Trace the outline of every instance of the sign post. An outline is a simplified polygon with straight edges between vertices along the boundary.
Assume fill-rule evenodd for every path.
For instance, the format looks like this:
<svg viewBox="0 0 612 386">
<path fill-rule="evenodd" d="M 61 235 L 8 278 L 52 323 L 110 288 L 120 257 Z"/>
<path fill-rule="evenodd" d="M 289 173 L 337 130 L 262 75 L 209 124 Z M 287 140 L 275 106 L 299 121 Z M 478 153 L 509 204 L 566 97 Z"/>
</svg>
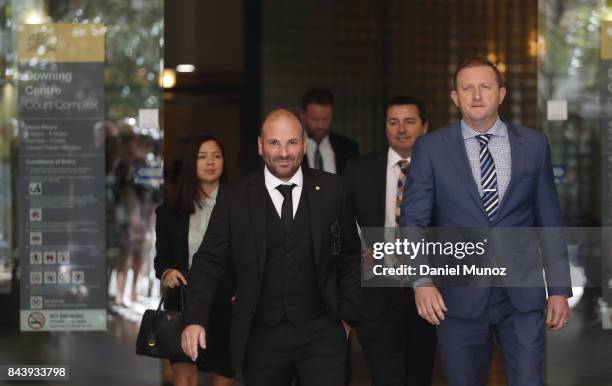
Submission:
<svg viewBox="0 0 612 386">
<path fill-rule="evenodd" d="M 20 323 L 22 331 L 87 330 L 106 330 L 106 275 L 104 153 L 104 26 L 97 24 L 44 24 L 20 26 L 18 37 L 19 155 L 18 213 L 20 226 L 19 247 L 21 270 L 21 308 Z"/>
</svg>

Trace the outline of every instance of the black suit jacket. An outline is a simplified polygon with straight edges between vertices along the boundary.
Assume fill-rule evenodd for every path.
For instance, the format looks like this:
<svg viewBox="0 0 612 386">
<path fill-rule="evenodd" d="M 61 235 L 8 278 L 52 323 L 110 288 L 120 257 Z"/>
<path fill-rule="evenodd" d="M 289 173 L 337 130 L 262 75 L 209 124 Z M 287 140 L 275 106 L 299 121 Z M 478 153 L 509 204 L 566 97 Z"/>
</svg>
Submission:
<svg viewBox="0 0 612 386">
<path fill-rule="evenodd" d="M 355 157 L 359 156 L 359 147 L 357 143 L 353 140 L 347 137 L 331 132 L 330 132 L 329 136 L 329 140 L 335 155 L 336 167 L 336 173 L 341 175 L 344 171 L 348 160 Z"/>
<path fill-rule="evenodd" d="M 188 268 L 188 248 L 189 214 L 178 210 L 167 204 L 163 203 L 156 208 L 156 255 L 154 261 L 154 265 L 156 276 L 160 280 L 162 275 L 167 269 L 172 268 L 179 270 L 187 277 Z M 222 281 L 214 300 L 214 306 L 227 307 L 231 306 L 230 300 L 234 292 L 234 286 L 230 269 Z M 180 290 L 176 288 L 174 289 L 167 289 L 165 304 L 165 309 L 178 310 L 181 308 Z"/>
<path fill-rule="evenodd" d="M 263 168 L 251 173 L 221 187 L 203 243 L 194 257 L 190 273 L 186 307 L 184 315 L 186 325 L 195 324 L 206 325 L 209 315 L 212 296 L 229 264 L 235 268 L 236 290 L 236 300 L 232 310 L 231 343 L 232 365 L 237 369 L 242 367 L 250 328 L 259 299 L 266 253 L 266 191 Z M 358 316 L 357 307 L 360 285 L 360 247 L 353 215 L 348 212 L 345 197 L 345 188 L 341 178 L 329 173 L 302 168 L 304 179 L 302 194 L 307 194 L 315 265 L 319 291 L 328 312 L 333 318 L 354 321 Z M 339 240 L 335 235 L 340 227 Z M 335 249 L 339 241 L 341 249 Z"/>
<path fill-rule="evenodd" d="M 359 156 L 359 146 L 354 140 L 336 133 L 330 132 L 329 137 L 330 144 L 334 152 L 336 167 L 336 174 L 342 174 L 346 166 L 347 161 L 352 158 Z M 314 167 L 314 165 L 309 165 L 307 157 L 305 157 L 302 165 L 305 166 Z"/>
<path fill-rule="evenodd" d="M 354 158 L 348 162 L 343 175 L 346 180 L 350 209 L 354 214 L 360 227 L 384 227 L 385 221 L 386 184 L 387 168 L 387 150 Z M 385 288 L 376 288 L 372 287 L 362 289 L 359 301 L 360 313 L 364 318 L 371 319 L 378 317 L 386 307 L 387 297 L 385 293 Z"/>
</svg>

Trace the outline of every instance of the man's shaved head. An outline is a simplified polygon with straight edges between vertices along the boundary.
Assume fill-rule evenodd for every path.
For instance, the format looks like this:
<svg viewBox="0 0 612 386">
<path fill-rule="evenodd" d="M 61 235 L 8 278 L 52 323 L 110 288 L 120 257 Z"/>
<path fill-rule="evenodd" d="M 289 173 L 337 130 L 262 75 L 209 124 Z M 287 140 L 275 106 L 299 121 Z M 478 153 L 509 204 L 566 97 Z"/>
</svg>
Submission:
<svg viewBox="0 0 612 386">
<path fill-rule="evenodd" d="M 297 115 L 290 111 L 285 109 L 278 109 L 269 113 L 263 122 L 258 140 L 258 150 L 268 169 L 271 173 L 281 180 L 288 181 L 300 167 L 306 150 L 304 138 L 304 129 Z"/>
<path fill-rule="evenodd" d="M 274 121 L 278 119 L 283 119 L 297 123 L 300 127 L 302 131 L 302 136 L 304 129 L 302 123 L 298 115 L 291 111 L 286 109 L 277 109 L 272 111 L 268 114 L 264 120 L 260 129 L 260 137 L 263 133 L 264 129 L 268 123 Z"/>
</svg>

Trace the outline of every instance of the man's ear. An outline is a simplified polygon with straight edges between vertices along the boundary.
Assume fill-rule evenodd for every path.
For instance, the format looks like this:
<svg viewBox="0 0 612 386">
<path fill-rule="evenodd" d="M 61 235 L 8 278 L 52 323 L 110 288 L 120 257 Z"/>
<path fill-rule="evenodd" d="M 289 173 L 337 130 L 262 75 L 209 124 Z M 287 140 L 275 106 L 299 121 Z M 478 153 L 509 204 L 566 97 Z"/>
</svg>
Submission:
<svg viewBox="0 0 612 386">
<path fill-rule="evenodd" d="M 450 93 L 451 98 L 456 106 L 459 107 L 458 100 L 458 95 L 456 91 L 457 90 L 452 90 Z"/>
<path fill-rule="evenodd" d="M 261 136 L 258 136 L 258 141 L 257 139 L 258 147 L 258 154 L 261 156 L 263 156 L 263 144 Z"/>
<path fill-rule="evenodd" d="M 423 126 L 424 132 L 425 133 L 429 132 L 428 131 L 429 125 L 429 121 L 428 121 L 426 122 L 425 122 Z"/>
<path fill-rule="evenodd" d="M 506 87 L 502 86 L 499 90 L 499 94 L 500 100 L 499 105 L 501 105 L 503 103 L 505 96 L 507 92 L 507 91 Z"/>
</svg>

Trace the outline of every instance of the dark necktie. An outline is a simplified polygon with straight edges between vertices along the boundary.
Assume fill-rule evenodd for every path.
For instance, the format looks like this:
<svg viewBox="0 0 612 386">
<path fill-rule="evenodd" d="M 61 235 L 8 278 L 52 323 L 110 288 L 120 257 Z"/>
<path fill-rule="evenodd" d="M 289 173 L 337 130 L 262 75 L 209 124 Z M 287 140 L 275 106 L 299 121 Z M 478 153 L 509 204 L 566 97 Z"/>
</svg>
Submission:
<svg viewBox="0 0 612 386">
<path fill-rule="evenodd" d="M 314 160 L 314 168 L 318 170 L 323 170 L 324 168 L 322 156 L 320 152 L 320 142 L 316 142 L 316 146 Z"/>
<path fill-rule="evenodd" d="M 403 194 L 405 189 L 405 183 L 406 183 L 409 164 L 409 161 L 403 159 L 397 162 L 397 163 L 400 168 L 401 173 L 400 173 L 397 184 L 396 205 L 395 211 L 396 225 L 400 226 L 399 225 L 400 216 L 401 212 L 401 203 L 403 198 Z"/>
<path fill-rule="evenodd" d="M 292 191 L 296 184 L 281 184 L 275 188 L 281 193 L 283 197 L 283 201 L 281 211 L 281 219 L 288 235 L 289 231 L 290 232 L 293 220 L 293 212 Z"/>
<path fill-rule="evenodd" d="M 480 143 L 480 157 L 481 178 L 483 194 L 482 199 L 486 213 L 490 221 L 493 220 L 498 209 L 499 202 L 495 164 L 492 156 L 489 150 L 488 145 L 492 134 L 476 135 Z"/>
</svg>

